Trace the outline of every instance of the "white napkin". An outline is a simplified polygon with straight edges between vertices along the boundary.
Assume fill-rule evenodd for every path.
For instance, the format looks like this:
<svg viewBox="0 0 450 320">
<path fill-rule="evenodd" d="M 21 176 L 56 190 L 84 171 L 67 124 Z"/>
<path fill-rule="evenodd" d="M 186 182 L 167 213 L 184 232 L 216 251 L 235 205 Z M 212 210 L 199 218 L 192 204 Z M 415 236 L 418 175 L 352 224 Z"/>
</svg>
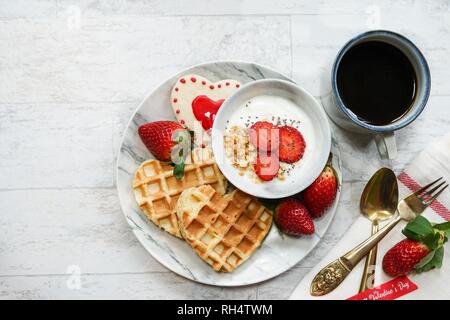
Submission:
<svg viewBox="0 0 450 320">
<path fill-rule="evenodd" d="M 364 264 L 364 258 L 354 269 L 339 287 L 332 292 L 322 297 L 312 297 L 309 292 L 311 282 L 315 275 L 325 266 L 347 252 L 356 245 L 363 241 L 368 237 L 371 227 L 371 221 L 361 216 L 354 223 L 335 247 L 327 254 L 323 260 L 306 275 L 291 295 L 290 299 L 346 299 L 358 293 L 361 278 Z M 420 187 L 440 177 L 444 177 L 445 181 L 450 182 L 450 133 L 428 146 L 398 177 L 399 183 L 399 197 L 403 198 Z M 398 299 L 450 299 L 450 241 L 445 244 L 445 252 L 443 264 L 441 268 L 418 274 L 412 274 L 408 276 L 419 288 Z M 375 277 L 375 287 L 392 279 L 383 272 L 381 265 L 385 252 L 405 237 L 401 232 L 405 225 L 404 221 L 399 223 L 379 244 Z M 438 223 L 450 220 L 450 187 L 439 196 L 439 197 L 423 214 L 429 221 Z"/>
</svg>

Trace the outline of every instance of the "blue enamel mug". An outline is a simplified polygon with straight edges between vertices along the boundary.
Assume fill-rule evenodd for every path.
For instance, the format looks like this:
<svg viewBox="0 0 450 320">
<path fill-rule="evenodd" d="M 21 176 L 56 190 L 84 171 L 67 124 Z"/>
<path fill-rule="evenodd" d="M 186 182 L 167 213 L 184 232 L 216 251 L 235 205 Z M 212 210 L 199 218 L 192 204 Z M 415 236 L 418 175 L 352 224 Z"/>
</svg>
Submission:
<svg viewBox="0 0 450 320">
<path fill-rule="evenodd" d="M 394 32 L 383 30 L 375 30 L 366 32 L 355 37 L 346 43 L 338 53 L 331 70 L 331 82 L 327 85 L 330 89 L 321 97 L 325 110 L 330 118 L 339 126 L 345 129 L 353 132 L 371 134 L 374 136 L 377 147 L 381 157 L 391 159 L 396 158 L 397 150 L 394 132 L 406 126 L 415 120 L 424 109 L 429 97 L 431 88 L 431 78 L 429 68 L 425 58 L 418 48 L 409 40 L 403 36 Z M 413 66 L 416 77 L 416 91 L 414 99 L 408 111 L 400 118 L 386 125 L 375 125 L 365 122 L 359 118 L 347 108 L 340 95 L 337 84 L 337 71 L 341 61 L 346 52 L 355 46 L 368 41 L 382 41 L 394 46 L 403 52 Z"/>
</svg>

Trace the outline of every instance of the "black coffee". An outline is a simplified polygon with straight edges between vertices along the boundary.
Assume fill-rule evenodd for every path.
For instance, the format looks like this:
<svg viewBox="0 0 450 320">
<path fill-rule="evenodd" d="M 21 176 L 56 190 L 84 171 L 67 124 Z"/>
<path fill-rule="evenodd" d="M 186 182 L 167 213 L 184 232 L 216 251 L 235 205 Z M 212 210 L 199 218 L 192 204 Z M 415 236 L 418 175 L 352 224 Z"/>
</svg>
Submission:
<svg viewBox="0 0 450 320">
<path fill-rule="evenodd" d="M 409 109 L 415 97 L 416 85 L 416 78 L 413 66 L 406 56 L 396 47 L 381 41 L 368 41 L 355 46 L 345 53 L 338 67 L 337 74 L 337 84 L 338 92 L 346 107 L 354 113 L 361 120 L 372 125 L 387 125 L 401 118 Z"/>
</svg>

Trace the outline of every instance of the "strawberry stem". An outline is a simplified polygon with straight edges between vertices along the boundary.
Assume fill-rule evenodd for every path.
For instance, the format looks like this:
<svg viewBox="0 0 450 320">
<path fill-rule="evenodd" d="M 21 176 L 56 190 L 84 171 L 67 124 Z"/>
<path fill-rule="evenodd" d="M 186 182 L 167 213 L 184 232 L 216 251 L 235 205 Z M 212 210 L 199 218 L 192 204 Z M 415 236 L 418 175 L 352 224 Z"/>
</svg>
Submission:
<svg viewBox="0 0 450 320">
<path fill-rule="evenodd" d="M 179 180 L 183 179 L 184 175 L 184 169 L 185 165 L 184 160 L 183 158 L 178 164 L 175 164 L 173 172 L 177 180 Z"/>
</svg>

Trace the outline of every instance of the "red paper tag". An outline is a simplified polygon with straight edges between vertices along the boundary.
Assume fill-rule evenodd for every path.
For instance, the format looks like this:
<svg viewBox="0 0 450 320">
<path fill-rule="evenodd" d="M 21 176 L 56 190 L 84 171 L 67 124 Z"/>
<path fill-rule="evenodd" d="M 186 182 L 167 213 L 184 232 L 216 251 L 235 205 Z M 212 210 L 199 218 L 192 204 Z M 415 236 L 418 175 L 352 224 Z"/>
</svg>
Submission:
<svg viewBox="0 0 450 320">
<path fill-rule="evenodd" d="M 394 300 L 417 289 L 417 285 L 412 282 L 407 276 L 401 276 L 378 286 L 360 293 L 347 299 L 348 300 Z"/>
</svg>

